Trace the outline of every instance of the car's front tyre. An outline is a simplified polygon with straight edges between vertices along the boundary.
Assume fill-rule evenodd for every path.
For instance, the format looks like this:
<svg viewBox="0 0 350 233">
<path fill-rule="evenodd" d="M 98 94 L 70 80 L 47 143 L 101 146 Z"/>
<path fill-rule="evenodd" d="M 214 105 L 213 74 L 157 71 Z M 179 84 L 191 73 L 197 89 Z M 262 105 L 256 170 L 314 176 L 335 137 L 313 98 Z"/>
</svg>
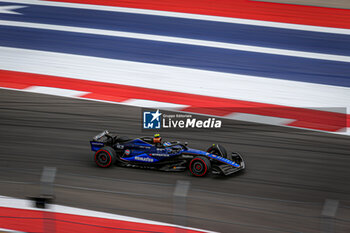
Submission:
<svg viewBox="0 0 350 233">
<path fill-rule="evenodd" d="M 113 148 L 109 147 L 110 146 L 107 146 L 103 147 L 96 152 L 94 156 L 94 160 L 95 162 L 99 167 L 106 168 L 110 167 L 111 165 L 115 163 L 116 159 L 116 153 Z"/>
<path fill-rule="evenodd" d="M 211 168 L 211 164 L 209 160 L 205 157 L 201 156 L 197 156 L 191 160 L 189 165 L 189 169 L 192 175 L 199 177 L 205 176 L 210 172 Z"/>
</svg>

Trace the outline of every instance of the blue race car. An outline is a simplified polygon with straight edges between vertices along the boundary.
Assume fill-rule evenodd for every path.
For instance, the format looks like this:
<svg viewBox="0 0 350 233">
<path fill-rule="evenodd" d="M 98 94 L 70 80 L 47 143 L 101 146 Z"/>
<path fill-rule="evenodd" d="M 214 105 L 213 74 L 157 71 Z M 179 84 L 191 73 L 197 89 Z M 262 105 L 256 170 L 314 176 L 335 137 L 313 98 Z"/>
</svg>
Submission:
<svg viewBox="0 0 350 233">
<path fill-rule="evenodd" d="M 111 134 L 107 130 L 95 136 L 90 142 L 91 150 L 95 152 L 94 157 L 94 161 L 99 167 L 106 168 L 117 162 L 118 166 L 132 167 L 136 167 L 154 169 L 164 171 L 182 171 L 189 169 L 192 175 L 200 177 L 210 173 L 218 175 L 229 175 L 245 169 L 245 164 L 242 157 L 239 153 L 235 152 L 230 155 L 228 155 L 224 147 L 214 143 L 207 151 L 203 151 L 187 147 L 187 143 L 182 143 L 177 141 L 167 142 L 163 142 L 159 134 L 154 135 L 154 137 L 143 137 L 132 139 L 122 136 L 121 137 Z"/>
</svg>

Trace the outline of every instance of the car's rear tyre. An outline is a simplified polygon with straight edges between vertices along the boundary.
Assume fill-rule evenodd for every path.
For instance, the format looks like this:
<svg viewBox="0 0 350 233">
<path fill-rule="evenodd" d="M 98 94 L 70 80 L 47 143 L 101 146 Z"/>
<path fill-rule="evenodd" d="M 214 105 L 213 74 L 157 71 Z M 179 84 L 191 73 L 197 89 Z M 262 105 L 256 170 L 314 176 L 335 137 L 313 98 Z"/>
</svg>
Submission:
<svg viewBox="0 0 350 233">
<path fill-rule="evenodd" d="M 219 144 L 217 144 L 212 146 L 207 149 L 207 152 L 213 154 L 220 156 L 224 158 L 225 158 L 229 157 L 227 156 L 227 152 L 225 148 Z"/>
<path fill-rule="evenodd" d="M 95 163 L 100 167 L 105 168 L 107 168 L 114 164 L 116 160 L 116 154 L 113 148 L 109 147 L 110 146 L 107 146 L 103 147 L 95 153 L 94 158 Z"/>
<path fill-rule="evenodd" d="M 201 156 L 199 156 L 194 158 L 190 161 L 189 168 L 191 174 L 198 177 L 205 176 L 210 172 L 211 168 L 211 164 L 209 160 L 205 157 Z"/>
</svg>

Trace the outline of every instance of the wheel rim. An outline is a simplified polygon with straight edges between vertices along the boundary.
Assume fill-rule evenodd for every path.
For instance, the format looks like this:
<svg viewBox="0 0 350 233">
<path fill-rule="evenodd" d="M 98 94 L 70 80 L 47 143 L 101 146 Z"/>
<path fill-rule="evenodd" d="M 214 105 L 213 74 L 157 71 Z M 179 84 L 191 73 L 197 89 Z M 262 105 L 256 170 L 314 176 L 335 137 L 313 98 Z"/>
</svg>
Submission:
<svg viewBox="0 0 350 233">
<path fill-rule="evenodd" d="M 98 154 L 96 160 L 96 161 L 99 165 L 104 166 L 108 165 L 109 161 L 109 157 L 103 152 L 102 152 Z"/>
<path fill-rule="evenodd" d="M 203 166 L 201 162 L 197 161 L 193 164 L 193 171 L 198 174 L 200 174 L 203 170 Z"/>
<path fill-rule="evenodd" d="M 199 158 L 196 158 L 192 160 L 190 164 L 190 171 L 193 175 L 198 176 L 202 176 L 206 175 L 207 171 L 207 166 L 203 160 Z"/>
</svg>

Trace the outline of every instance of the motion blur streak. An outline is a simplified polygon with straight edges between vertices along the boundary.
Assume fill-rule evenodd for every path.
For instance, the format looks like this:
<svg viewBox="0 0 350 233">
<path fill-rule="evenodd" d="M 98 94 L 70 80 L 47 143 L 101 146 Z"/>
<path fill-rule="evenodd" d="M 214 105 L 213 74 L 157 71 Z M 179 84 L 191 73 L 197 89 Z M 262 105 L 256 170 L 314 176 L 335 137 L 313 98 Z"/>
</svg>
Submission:
<svg viewBox="0 0 350 233">
<path fill-rule="evenodd" d="M 201 20 L 228 23 L 278 28 L 300 30 L 314 32 L 332 33 L 350 35 L 350 26 L 348 11 L 344 11 L 340 12 L 336 9 L 310 8 L 308 13 L 307 11 L 308 18 L 300 19 L 301 21 L 289 23 L 280 23 L 284 21 L 289 22 L 291 20 L 295 20 L 297 17 L 304 16 L 300 11 L 301 9 L 305 9 L 305 7 L 291 11 L 287 5 L 286 9 L 282 4 L 282 9 L 274 9 L 268 14 L 264 14 L 257 20 L 248 19 L 253 18 L 259 14 L 254 13 L 250 15 L 249 13 L 244 17 L 240 16 L 228 15 L 224 17 L 225 13 L 231 13 L 236 9 L 238 13 L 242 12 L 240 8 L 234 7 L 230 9 L 220 4 L 210 5 L 210 10 L 206 9 L 202 0 L 200 3 L 204 12 L 196 13 L 192 10 L 197 10 L 200 8 L 194 7 L 190 7 L 188 10 L 189 13 L 178 13 L 184 11 L 181 7 L 181 3 L 190 3 L 194 1 L 175 1 L 180 4 L 177 9 L 178 10 L 171 11 L 170 6 L 159 8 L 161 10 L 147 10 L 146 8 L 152 5 L 149 0 L 145 6 L 143 1 L 134 0 L 133 5 L 123 5 L 129 3 L 132 1 L 125 2 L 97 1 L 91 2 L 85 1 L 85 3 L 93 3 L 98 5 L 80 4 L 72 3 L 73 1 L 60 2 L 52 1 L 53 2 L 34 0 L 3 0 L 1 2 L 27 4 L 45 6 L 49 6 L 78 9 L 85 9 L 98 11 L 117 12 L 148 15 Z M 327 19 L 319 17 L 320 11 L 324 11 L 328 17 Z M 293 14 L 293 17 L 282 18 L 280 12 L 282 11 L 284 15 Z M 216 9 L 215 15 L 212 7 L 216 7 L 217 6 L 222 7 L 222 9 Z M 249 1 L 244 2 L 240 2 L 237 4 L 244 4 Z M 107 5 L 117 4 L 117 6 L 109 6 Z M 141 7 L 142 5 L 144 9 L 137 9 Z M 263 6 L 261 13 L 265 10 Z M 270 16 L 275 14 L 276 18 Z M 311 17 L 312 21 L 308 21 Z M 335 20 L 340 17 L 342 19 Z M 123 7 L 117 7 L 118 5 Z"/>
<path fill-rule="evenodd" d="M 350 88 L 330 85 L 322 85 L 318 84 L 283 80 L 271 79 L 255 76 L 249 76 L 176 67 L 119 60 L 67 54 L 47 52 L 32 50 L 0 47 L 0 54 L 1 68 L 7 70 L 71 78 L 83 80 L 96 81 L 163 90 L 225 98 L 251 101 L 281 105 L 285 106 L 304 107 L 342 107 L 347 106 L 350 102 Z"/>
<path fill-rule="evenodd" d="M 309 109 L 297 108 L 237 100 L 184 93 L 178 92 L 174 92 L 116 84 L 111 84 L 93 81 L 87 81 L 43 75 L 23 73 L 7 71 L 0 71 L 2 78 L 0 83 L 3 87 L 22 90 L 29 92 L 42 93 L 62 96 L 88 99 L 143 107 L 166 108 L 170 108 L 182 111 L 205 114 L 223 117 L 231 119 L 237 119 L 256 122 L 267 123 L 292 126 L 318 130 L 324 130 L 330 132 L 344 131 L 347 124 L 346 119 L 346 109 L 342 108 L 328 108 L 324 112 L 323 109 Z M 279 118 L 278 122 L 270 120 Z"/>
<path fill-rule="evenodd" d="M 0 20 L 0 25 L 4 26 L 8 26 L 39 29 L 59 31 L 89 34 L 108 36 L 121 37 L 137 39 L 183 44 L 190 45 L 202 46 L 225 49 L 247 51 L 252 52 L 272 54 L 277 55 L 292 56 L 296 57 L 317 59 L 333 61 L 344 62 L 350 62 L 350 56 L 343 56 L 328 54 L 314 53 L 271 48 L 267 48 L 255 46 L 251 46 L 207 41 L 174 37 L 159 36 L 146 34 L 104 30 L 84 28 L 63 26 L 58 25 L 42 24 L 35 23 L 17 22 L 10 21 Z"/>
<path fill-rule="evenodd" d="M 158 10 L 165 11 L 184 12 L 198 14 L 223 16 L 247 19 L 252 19 L 277 22 L 281 22 L 297 24 L 302 24 L 332 27 L 343 28 L 350 28 L 350 15 L 349 11 L 343 9 L 339 9 L 293 5 L 280 4 L 261 2 L 256 2 L 248 0 L 221 0 L 215 1 L 215 5 L 211 0 L 181 0 L 177 1 L 169 0 L 165 0 L 160 2 L 156 0 L 151 0 L 146 2 L 138 0 L 120 1 L 113 2 L 106 0 L 63 0 L 61 2 L 93 4 L 100 5 L 111 5 L 115 6 L 137 8 Z M 328 16 L 326 17 L 319 17 L 321 16 Z"/>
</svg>

